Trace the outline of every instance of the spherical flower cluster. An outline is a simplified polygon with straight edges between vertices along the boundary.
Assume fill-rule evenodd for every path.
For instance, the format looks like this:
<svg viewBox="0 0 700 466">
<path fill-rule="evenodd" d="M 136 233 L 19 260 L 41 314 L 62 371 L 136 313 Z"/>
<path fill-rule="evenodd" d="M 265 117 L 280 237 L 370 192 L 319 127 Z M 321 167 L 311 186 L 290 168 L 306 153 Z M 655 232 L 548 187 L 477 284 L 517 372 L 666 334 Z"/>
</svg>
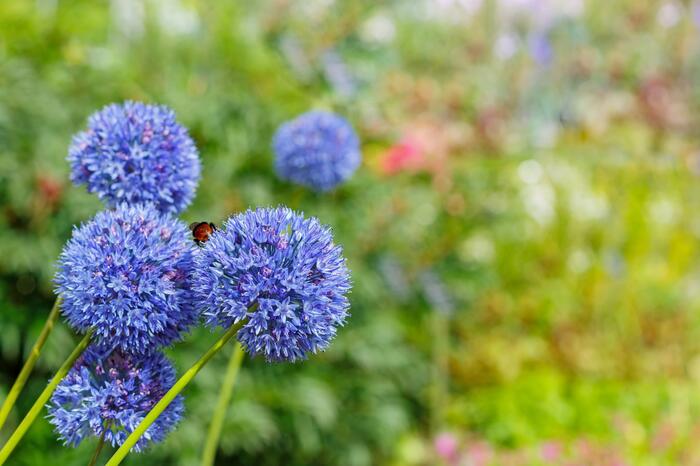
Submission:
<svg viewBox="0 0 700 466">
<path fill-rule="evenodd" d="M 273 142 L 273 148 L 276 155 L 275 169 L 281 178 L 309 187 L 317 191 L 328 191 L 348 179 L 359 166 L 361 159 L 359 140 L 351 125 L 344 118 L 331 113 L 319 111 L 310 111 L 284 124 L 277 130 Z"/>
<path fill-rule="evenodd" d="M 313 218 L 307 219 L 287 208 L 263 208 L 236 215 L 225 222 L 224 230 L 216 231 L 195 259 L 197 273 L 193 280 L 196 300 L 204 305 L 203 311 L 209 325 L 226 327 L 245 321 L 236 336 L 250 354 L 264 354 L 268 361 L 292 361 L 305 358 L 307 353 L 325 349 L 336 334 L 336 327 L 343 324 L 348 314 L 349 302 L 346 296 L 351 287 L 348 270 L 340 247 L 335 245 L 330 231 Z"/>
<path fill-rule="evenodd" d="M 59 259 L 59 269 L 56 277 L 57 291 L 62 300 L 61 310 L 70 325 L 81 332 L 94 328 L 94 338 L 112 347 L 116 346 L 127 352 L 142 354 L 175 341 L 199 318 L 193 305 L 190 284 L 193 262 L 194 243 L 190 240 L 187 227 L 181 222 L 157 211 L 150 205 L 120 206 L 115 210 L 98 213 L 91 221 L 74 230 L 72 239 L 66 245 Z"/>
<path fill-rule="evenodd" d="M 145 356 L 135 356 L 117 349 L 113 351 L 103 346 L 93 345 L 79 358 L 66 377 L 60 382 L 47 405 L 50 421 L 65 444 L 72 446 L 78 446 L 83 439 L 91 435 L 99 438 L 104 434 L 105 440 L 113 446 L 121 445 L 151 409 L 175 383 L 175 371 L 168 359 L 160 353 L 154 352 Z M 146 431 L 133 448 L 134 451 L 141 451 L 151 442 L 159 442 L 175 427 L 183 412 L 183 400 L 179 395 Z"/>
<path fill-rule="evenodd" d="M 90 116 L 87 130 L 74 136 L 69 152 L 68 160 L 71 166 L 71 180 L 78 185 L 86 184 L 89 192 L 96 193 L 107 206 L 113 207 L 121 203 L 153 203 L 160 211 L 175 213 L 181 212 L 191 203 L 200 177 L 201 168 L 197 150 L 186 129 L 177 122 L 174 112 L 167 107 L 125 101 L 124 105 L 112 104 Z"/>
</svg>

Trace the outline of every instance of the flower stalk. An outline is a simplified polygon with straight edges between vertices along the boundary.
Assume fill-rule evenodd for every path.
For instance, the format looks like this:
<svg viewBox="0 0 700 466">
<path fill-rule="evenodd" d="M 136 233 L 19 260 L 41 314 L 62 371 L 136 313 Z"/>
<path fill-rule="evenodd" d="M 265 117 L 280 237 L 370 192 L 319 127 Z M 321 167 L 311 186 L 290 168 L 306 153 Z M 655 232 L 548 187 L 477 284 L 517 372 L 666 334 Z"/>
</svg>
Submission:
<svg viewBox="0 0 700 466">
<path fill-rule="evenodd" d="M 17 399 L 28 379 L 47 339 L 54 327 L 60 310 L 61 303 L 61 299 L 59 296 L 55 302 L 37 340 L 31 350 L 29 356 L 23 366 L 16 380 L 10 390 L 0 409 L 0 429 L 2 428 L 8 417 Z"/>
<path fill-rule="evenodd" d="M 30 410 L 10 437 L 5 445 L 0 450 L 0 466 L 3 465 L 43 408 L 59 383 L 65 376 L 69 372 L 77 358 L 82 354 L 89 344 L 94 330 L 90 329 L 85 335 L 61 366 L 49 383 L 39 396 Z"/>
<path fill-rule="evenodd" d="M 233 325 L 194 363 L 166 393 L 144 418 L 124 442 L 117 450 L 106 464 L 106 466 L 117 466 L 122 462 L 139 439 L 182 390 L 187 386 L 196 375 L 208 362 L 215 354 L 219 352 L 238 331 L 245 321 L 241 321 L 237 324 Z"/>
<path fill-rule="evenodd" d="M 205 445 L 201 465 L 204 466 L 213 466 L 221 432 L 222 430 L 224 421 L 242 361 L 245 353 L 240 343 L 236 342 L 227 369 L 220 392 L 216 408 L 213 415 Z"/>
<path fill-rule="evenodd" d="M 107 431 L 111 428 L 111 421 L 108 421 L 104 427 L 102 433 L 100 437 L 95 451 L 90 461 L 88 466 L 96 466 L 98 460 L 105 443 L 105 439 Z"/>
</svg>

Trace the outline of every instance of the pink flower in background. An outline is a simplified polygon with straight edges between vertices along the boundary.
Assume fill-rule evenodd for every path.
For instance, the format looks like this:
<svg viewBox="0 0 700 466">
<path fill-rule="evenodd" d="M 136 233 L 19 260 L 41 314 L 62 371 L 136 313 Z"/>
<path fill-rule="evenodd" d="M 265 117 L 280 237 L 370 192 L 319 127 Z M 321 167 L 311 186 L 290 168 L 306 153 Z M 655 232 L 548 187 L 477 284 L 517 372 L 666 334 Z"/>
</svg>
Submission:
<svg viewBox="0 0 700 466">
<path fill-rule="evenodd" d="M 591 442 L 586 439 L 580 439 L 575 442 L 575 446 L 578 457 L 583 458 L 591 458 L 596 453 L 594 448 Z"/>
<path fill-rule="evenodd" d="M 662 451 L 670 447 L 672 444 L 676 434 L 674 426 L 670 421 L 667 421 L 662 423 L 657 427 L 656 431 L 651 440 L 651 448 L 655 451 Z"/>
<path fill-rule="evenodd" d="M 420 119 L 409 123 L 403 130 L 403 135 L 400 140 L 386 151 L 380 158 L 380 169 L 384 174 L 393 175 L 402 172 L 414 173 L 423 172 L 431 174 L 436 179 L 449 178 L 450 171 L 448 160 L 451 154 L 457 153 L 466 136 L 464 127 L 446 122 L 428 119 Z"/>
<path fill-rule="evenodd" d="M 492 447 L 486 442 L 483 441 L 474 442 L 467 447 L 464 457 L 466 460 L 466 465 L 473 466 L 487 466 L 492 461 L 494 454 Z"/>
<path fill-rule="evenodd" d="M 382 159 L 381 168 L 385 174 L 392 175 L 404 171 L 417 171 L 421 169 L 423 164 L 423 149 L 419 143 L 413 138 L 408 137 L 402 140 L 387 150 Z"/>
<path fill-rule="evenodd" d="M 449 464 L 456 464 L 458 457 L 458 449 L 459 443 L 457 438 L 454 434 L 445 432 L 438 435 L 434 441 L 434 448 L 438 457 Z"/>
<path fill-rule="evenodd" d="M 542 444 L 540 450 L 541 455 L 542 459 L 546 461 L 553 462 L 558 460 L 562 457 L 563 451 L 562 445 L 559 442 L 549 441 Z"/>
</svg>

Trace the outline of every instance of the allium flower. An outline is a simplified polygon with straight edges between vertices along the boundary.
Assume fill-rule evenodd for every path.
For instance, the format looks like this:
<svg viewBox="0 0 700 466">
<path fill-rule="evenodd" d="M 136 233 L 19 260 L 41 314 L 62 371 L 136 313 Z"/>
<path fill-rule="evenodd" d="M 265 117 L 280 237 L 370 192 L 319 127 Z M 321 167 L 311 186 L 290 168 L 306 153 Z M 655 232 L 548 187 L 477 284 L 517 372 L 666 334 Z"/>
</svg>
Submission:
<svg viewBox="0 0 700 466">
<path fill-rule="evenodd" d="M 91 435 L 100 438 L 106 429 L 105 440 L 113 446 L 121 445 L 155 404 L 159 401 L 175 382 L 175 371 L 169 360 L 158 351 L 145 356 L 133 355 L 94 344 L 80 357 L 65 378 L 60 382 L 47 405 L 50 421 L 66 445 L 77 446 L 85 438 Z M 146 431 L 133 448 L 134 451 L 141 451 L 151 442 L 160 442 L 179 420 L 184 410 L 182 397 L 178 396 Z"/>
<path fill-rule="evenodd" d="M 359 140 L 351 125 L 342 117 L 331 113 L 319 111 L 310 111 L 284 124 L 277 130 L 273 142 L 273 148 L 276 155 L 275 169 L 281 178 L 309 187 L 317 191 L 328 191 L 348 179 L 359 166 L 361 159 Z"/>
<path fill-rule="evenodd" d="M 228 327 L 240 321 L 246 320 L 236 337 L 251 354 L 264 354 L 268 361 L 293 361 L 306 358 L 307 353 L 325 349 L 336 334 L 336 327 L 343 324 L 348 314 L 349 302 L 346 296 L 351 287 L 348 270 L 340 247 L 334 244 L 330 230 L 313 218 L 307 219 L 285 207 L 256 209 L 234 216 L 225 223 L 225 229 L 215 232 L 195 259 L 197 272 L 193 280 L 196 300 L 204 305 L 204 312 L 208 325 Z"/>
<path fill-rule="evenodd" d="M 63 301 L 61 309 L 69 324 L 80 332 L 94 327 L 94 338 L 132 353 L 144 353 L 177 340 L 199 318 L 192 302 L 189 281 L 192 271 L 194 243 L 190 240 L 187 227 L 181 222 L 157 211 L 151 206 L 123 206 L 99 213 L 89 222 L 74 230 L 72 239 L 66 245 L 59 259 L 59 269 L 56 277 L 57 291 Z"/>
<path fill-rule="evenodd" d="M 177 122 L 174 112 L 167 107 L 127 101 L 122 105 L 112 104 L 89 116 L 88 129 L 75 135 L 69 150 L 68 160 L 71 166 L 71 180 L 78 185 L 86 184 L 89 192 L 94 192 L 110 208 L 122 203 L 154 203 L 160 211 L 178 213 L 185 209 L 192 201 L 200 176 L 201 168 L 197 150 L 186 129 Z"/>
</svg>

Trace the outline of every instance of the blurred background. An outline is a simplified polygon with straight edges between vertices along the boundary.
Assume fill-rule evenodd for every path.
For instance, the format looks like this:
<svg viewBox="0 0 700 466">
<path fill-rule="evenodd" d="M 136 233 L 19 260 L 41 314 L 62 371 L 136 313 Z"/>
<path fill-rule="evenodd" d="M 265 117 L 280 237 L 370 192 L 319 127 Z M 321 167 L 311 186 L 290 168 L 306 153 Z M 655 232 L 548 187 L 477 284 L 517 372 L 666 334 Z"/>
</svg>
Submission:
<svg viewBox="0 0 700 466">
<path fill-rule="evenodd" d="M 0 11 L 0 399 L 7 392 L 52 306 L 54 263 L 72 228 L 102 208 L 95 197 L 69 184 L 66 157 L 71 135 L 85 127 L 87 115 L 109 103 L 131 99 L 172 106 L 197 142 L 205 169 L 196 200 L 183 216 L 185 222 L 221 220 L 248 207 L 286 204 L 331 225 L 353 272 L 352 317 L 329 350 L 302 363 L 272 365 L 247 359 L 226 418 L 217 464 L 264 465 L 700 465 L 700 215 L 700 132 L 700 2 L 616 0 L 268 0 L 257 2 L 214 2 L 202 0 L 3 0 Z M 328 195 L 319 195 L 277 180 L 272 170 L 271 137 L 278 124 L 311 108 L 333 109 L 349 118 L 363 139 L 363 165 L 351 181 Z M 228 356 L 221 353 L 204 369 L 186 392 L 187 417 L 163 444 L 127 460 L 130 465 L 196 465 Z M 45 419 L 37 421 L 10 460 L 12 465 L 86 465 L 96 440 L 71 450 L 60 445 Z M 0 438 L 6 439 L 75 342 L 76 337 L 61 323 L 52 334 L 28 386 Z M 191 338 L 168 351 L 182 372 L 216 339 L 208 330 L 196 329 Z"/>
</svg>

